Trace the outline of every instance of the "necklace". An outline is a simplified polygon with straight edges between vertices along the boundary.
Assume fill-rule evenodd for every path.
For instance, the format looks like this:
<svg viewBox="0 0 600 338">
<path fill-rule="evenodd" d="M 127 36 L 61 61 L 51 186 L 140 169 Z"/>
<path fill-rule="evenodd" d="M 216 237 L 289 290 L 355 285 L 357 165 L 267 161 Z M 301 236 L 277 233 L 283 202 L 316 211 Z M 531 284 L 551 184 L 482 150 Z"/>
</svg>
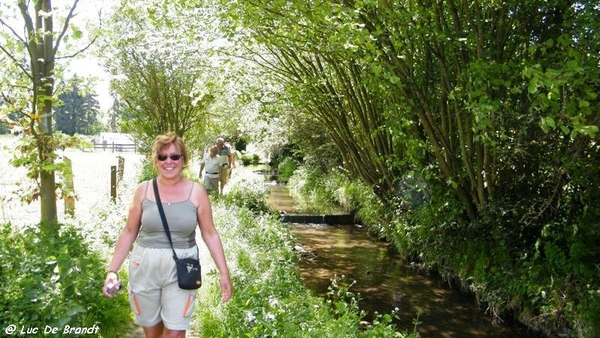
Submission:
<svg viewBox="0 0 600 338">
<path fill-rule="evenodd" d="M 177 187 L 180 183 L 181 182 L 183 181 L 183 177 L 180 177 L 180 178 L 176 183 L 172 184 L 172 187 Z M 167 206 L 171 206 L 172 202 L 166 202 Z"/>
</svg>

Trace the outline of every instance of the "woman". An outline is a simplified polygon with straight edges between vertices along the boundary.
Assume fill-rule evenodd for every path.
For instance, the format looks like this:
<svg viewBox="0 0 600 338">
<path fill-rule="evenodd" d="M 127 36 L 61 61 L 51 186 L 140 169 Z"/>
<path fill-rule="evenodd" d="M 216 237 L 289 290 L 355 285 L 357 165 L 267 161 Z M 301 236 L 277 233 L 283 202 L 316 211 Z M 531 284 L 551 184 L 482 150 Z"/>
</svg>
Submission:
<svg viewBox="0 0 600 338">
<path fill-rule="evenodd" d="M 151 180 L 140 184 L 135 191 L 125 226 L 118 239 L 103 289 L 103 294 L 108 297 L 113 297 L 108 288 L 118 282 L 117 273 L 126 258 L 133 243 L 136 242 L 129 260 L 129 293 L 130 303 L 138 324 L 143 327 L 146 337 L 184 337 L 189 327 L 197 290 L 185 290 L 179 289 L 172 249 L 163 227 L 156 203 Z M 157 136 L 152 151 L 152 158 L 158 173 L 157 183 L 162 204 L 164 208 L 172 238 L 173 246 L 179 258 L 196 257 L 198 253 L 195 240 L 195 228 L 198 223 L 202 237 L 220 273 L 220 283 L 223 302 L 227 302 L 232 295 L 232 286 L 222 244 L 213 222 L 211 207 L 206 191 L 201 185 L 183 177 L 182 172 L 189 159 L 185 145 L 180 137 L 172 133 Z"/>
</svg>

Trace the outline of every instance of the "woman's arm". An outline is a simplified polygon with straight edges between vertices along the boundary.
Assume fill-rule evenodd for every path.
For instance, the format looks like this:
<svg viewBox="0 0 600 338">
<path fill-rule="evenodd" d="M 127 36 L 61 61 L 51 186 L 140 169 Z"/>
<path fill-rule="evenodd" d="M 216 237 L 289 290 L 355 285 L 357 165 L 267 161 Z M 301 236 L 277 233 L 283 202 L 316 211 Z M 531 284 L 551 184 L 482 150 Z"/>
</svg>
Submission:
<svg viewBox="0 0 600 338">
<path fill-rule="evenodd" d="M 136 190 L 131 204 L 129 208 L 128 217 L 125 226 L 120 234 L 116 244 L 112 259 L 108 269 L 109 272 L 105 281 L 103 289 L 103 294 L 108 297 L 113 297 L 106 292 L 106 286 L 110 283 L 116 284 L 117 280 L 116 274 L 119 270 L 128 255 L 132 245 L 136 239 L 140 228 L 141 218 L 142 213 L 141 204 L 143 200 L 146 189 L 146 182 L 139 185 Z"/>
<path fill-rule="evenodd" d="M 211 207 L 207 192 L 203 187 L 198 184 L 194 188 L 194 200 L 196 200 L 198 204 L 198 220 L 202 238 L 210 252 L 211 256 L 217 267 L 220 273 L 220 281 L 222 297 L 222 302 L 226 302 L 232 297 L 232 287 L 225 255 L 220 237 L 214 225 Z"/>
</svg>

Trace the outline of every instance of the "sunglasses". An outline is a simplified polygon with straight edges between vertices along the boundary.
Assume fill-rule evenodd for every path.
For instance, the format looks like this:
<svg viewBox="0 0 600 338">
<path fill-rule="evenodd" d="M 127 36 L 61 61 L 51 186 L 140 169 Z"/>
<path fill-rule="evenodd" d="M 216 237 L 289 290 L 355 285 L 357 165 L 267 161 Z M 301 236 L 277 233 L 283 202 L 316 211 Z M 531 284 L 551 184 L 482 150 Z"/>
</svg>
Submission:
<svg viewBox="0 0 600 338">
<path fill-rule="evenodd" d="M 183 157 L 182 156 L 181 154 L 172 154 L 168 155 L 158 154 L 157 158 L 158 158 L 159 161 L 166 161 L 168 157 L 169 158 L 174 161 L 176 161 Z"/>
</svg>

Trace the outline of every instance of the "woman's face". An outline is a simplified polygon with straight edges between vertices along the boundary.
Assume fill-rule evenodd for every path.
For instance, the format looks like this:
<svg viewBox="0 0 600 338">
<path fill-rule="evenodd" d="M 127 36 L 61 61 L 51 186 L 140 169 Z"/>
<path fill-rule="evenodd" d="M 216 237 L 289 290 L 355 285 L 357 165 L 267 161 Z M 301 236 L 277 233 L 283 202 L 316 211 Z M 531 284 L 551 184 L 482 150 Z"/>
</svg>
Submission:
<svg viewBox="0 0 600 338">
<path fill-rule="evenodd" d="M 184 161 L 180 150 L 173 143 L 158 152 L 157 161 L 158 174 L 166 179 L 172 179 L 176 178 L 181 177 L 182 169 Z"/>
</svg>

